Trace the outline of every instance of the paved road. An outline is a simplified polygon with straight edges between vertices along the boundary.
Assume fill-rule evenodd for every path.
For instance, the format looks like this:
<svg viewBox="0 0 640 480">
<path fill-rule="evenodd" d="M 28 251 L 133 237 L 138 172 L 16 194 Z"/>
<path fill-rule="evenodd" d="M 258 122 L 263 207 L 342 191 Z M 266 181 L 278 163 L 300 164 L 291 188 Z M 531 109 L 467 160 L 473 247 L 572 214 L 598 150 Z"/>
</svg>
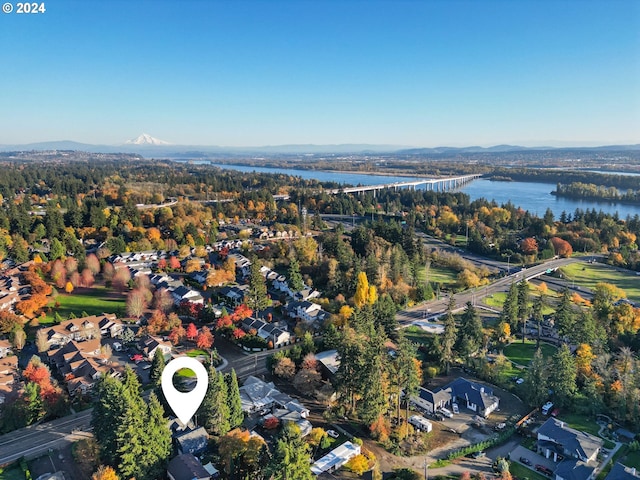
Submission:
<svg viewBox="0 0 640 480">
<path fill-rule="evenodd" d="M 0 465 L 14 461 L 24 456 L 28 458 L 34 458 L 46 453 L 51 449 L 60 449 L 65 447 L 69 444 L 92 435 L 89 433 L 92 409 L 83 411 L 53 421 L 31 426 L 0 436 Z"/>
<path fill-rule="evenodd" d="M 462 310 L 467 302 L 477 303 L 477 301 L 487 296 L 503 291 L 507 291 L 512 282 L 518 282 L 524 278 L 529 279 L 543 274 L 546 270 L 564 266 L 568 264 L 585 260 L 580 258 L 568 258 L 549 261 L 541 265 L 534 266 L 501 278 L 491 284 L 457 294 L 454 297 L 456 304 L 454 311 Z M 405 310 L 398 312 L 396 318 L 401 327 L 405 327 L 418 320 L 423 320 L 426 318 L 434 318 L 439 316 L 445 312 L 449 302 L 449 296 L 436 300 Z"/>
</svg>

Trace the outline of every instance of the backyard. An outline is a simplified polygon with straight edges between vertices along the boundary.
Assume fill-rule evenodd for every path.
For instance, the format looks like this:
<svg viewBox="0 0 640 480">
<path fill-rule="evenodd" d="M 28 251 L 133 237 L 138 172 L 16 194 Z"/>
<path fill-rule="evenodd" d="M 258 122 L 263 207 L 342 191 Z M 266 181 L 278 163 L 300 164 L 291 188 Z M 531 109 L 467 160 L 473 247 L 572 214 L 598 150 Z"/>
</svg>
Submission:
<svg viewBox="0 0 640 480">
<path fill-rule="evenodd" d="M 503 352 L 506 357 L 513 363 L 527 367 L 536 351 L 536 341 L 527 340 L 524 344 L 520 341 L 514 342 L 504 347 Z M 557 349 L 555 346 L 545 343 L 541 343 L 540 347 L 544 357 L 551 357 L 555 353 Z"/>
<path fill-rule="evenodd" d="M 47 308 L 47 314 L 45 318 L 40 320 L 41 325 L 54 323 L 56 311 L 63 320 L 67 320 L 72 312 L 76 317 L 81 317 L 83 312 L 89 315 L 99 315 L 105 313 L 115 313 L 119 316 L 124 315 L 125 311 L 125 297 L 119 293 L 102 286 L 90 288 L 79 288 L 70 294 L 64 293 L 60 293 L 52 299 Z M 60 305 L 56 307 L 56 302 Z"/>
</svg>

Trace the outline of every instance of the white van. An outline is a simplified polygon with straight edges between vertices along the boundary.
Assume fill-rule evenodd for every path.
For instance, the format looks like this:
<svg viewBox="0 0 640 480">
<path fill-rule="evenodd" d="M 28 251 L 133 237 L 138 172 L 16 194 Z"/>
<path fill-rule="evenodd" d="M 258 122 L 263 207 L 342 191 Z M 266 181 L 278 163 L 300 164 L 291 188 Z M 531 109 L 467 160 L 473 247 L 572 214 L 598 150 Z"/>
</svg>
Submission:
<svg viewBox="0 0 640 480">
<path fill-rule="evenodd" d="M 553 403 L 549 401 L 542 406 L 542 407 L 541 411 L 543 415 L 547 416 L 553 407 Z"/>
<path fill-rule="evenodd" d="M 453 413 L 447 409 L 443 407 L 437 411 L 446 417 L 448 418 L 452 418 L 453 417 Z"/>
</svg>

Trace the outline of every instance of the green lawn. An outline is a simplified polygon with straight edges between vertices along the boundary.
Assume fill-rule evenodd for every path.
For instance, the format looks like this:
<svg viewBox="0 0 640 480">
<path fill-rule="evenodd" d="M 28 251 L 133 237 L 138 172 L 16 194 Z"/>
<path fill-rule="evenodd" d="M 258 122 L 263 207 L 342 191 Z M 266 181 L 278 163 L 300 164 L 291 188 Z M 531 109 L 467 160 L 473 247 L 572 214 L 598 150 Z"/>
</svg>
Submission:
<svg viewBox="0 0 640 480">
<path fill-rule="evenodd" d="M 89 289 L 82 289 L 70 294 L 62 293 L 53 298 L 49 305 L 51 312 L 47 314 L 46 318 L 40 321 L 41 324 L 49 324 L 54 322 L 54 316 L 56 311 L 65 321 L 72 312 L 79 318 L 83 311 L 90 315 L 99 315 L 103 313 L 115 313 L 123 315 L 125 311 L 125 297 L 117 295 L 104 287 L 96 287 Z M 54 304 L 59 301 L 60 306 L 56 308 Z"/>
<path fill-rule="evenodd" d="M 521 480 L 526 478 L 530 480 L 548 480 L 548 478 L 529 468 L 519 463 L 512 461 L 510 464 L 509 469 L 512 476 Z"/>
<path fill-rule="evenodd" d="M 444 287 L 450 288 L 452 286 L 457 282 L 457 278 L 458 272 L 452 269 L 433 265 L 431 265 L 429 269 L 429 280 L 431 284 L 440 283 Z M 418 274 L 418 281 L 426 281 L 426 268 L 421 268 Z"/>
<path fill-rule="evenodd" d="M 560 411 L 559 419 L 567 423 L 571 428 L 598 436 L 598 432 L 600 428 L 595 419 L 582 415 L 567 413 Z"/>
<path fill-rule="evenodd" d="M 636 451 L 634 452 L 630 451 L 626 456 L 626 457 L 622 459 L 621 464 L 622 462 L 625 466 L 632 467 L 638 469 L 640 469 L 640 451 Z"/>
<path fill-rule="evenodd" d="M 483 301 L 487 306 L 492 307 L 498 309 L 502 309 L 507 294 L 504 292 L 497 292 L 490 296 L 485 297 Z M 543 315 L 548 315 L 552 314 L 555 310 L 554 308 L 548 305 L 545 305 L 542 310 Z M 533 288 L 530 292 L 530 296 L 534 297 L 540 294 Z M 529 304 L 530 308 L 534 305 L 532 300 Z"/>
<path fill-rule="evenodd" d="M 186 354 L 189 357 L 194 357 L 202 356 L 209 357 L 209 353 L 203 350 L 199 349 L 192 349 L 194 350 L 187 351 Z"/>
<path fill-rule="evenodd" d="M 13 465 L 5 468 L 0 468 L 0 480 L 26 480 L 25 475 L 17 462 Z"/>
<path fill-rule="evenodd" d="M 569 280 L 575 281 L 578 285 L 593 289 L 597 283 L 604 282 L 613 284 L 625 291 L 629 299 L 636 302 L 640 302 L 640 278 L 634 272 L 628 271 L 619 271 L 613 267 L 601 264 L 588 264 L 580 262 L 568 265 L 560 269 L 563 275 Z"/>
<path fill-rule="evenodd" d="M 504 347 L 503 352 L 506 357 L 513 362 L 522 365 L 527 366 L 533 357 L 536 349 L 536 341 L 527 340 L 524 344 L 520 341 L 516 341 Z M 545 343 L 541 343 L 541 348 L 543 356 L 548 357 L 552 356 L 556 352 L 557 348 L 555 346 Z"/>
</svg>

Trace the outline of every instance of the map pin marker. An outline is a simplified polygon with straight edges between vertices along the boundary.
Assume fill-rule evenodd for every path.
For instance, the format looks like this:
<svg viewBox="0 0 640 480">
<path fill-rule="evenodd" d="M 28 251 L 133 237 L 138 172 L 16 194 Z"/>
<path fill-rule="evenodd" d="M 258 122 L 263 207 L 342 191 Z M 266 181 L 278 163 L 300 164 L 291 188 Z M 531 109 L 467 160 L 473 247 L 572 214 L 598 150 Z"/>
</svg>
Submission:
<svg viewBox="0 0 640 480">
<path fill-rule="evenodd" d="M 162 390 L 169 405 L 182 424 L 186 426 L 201 404 L 206 394 L 208 386 L 208 375 L 206 369 L 199 361 L 194 358 L 184 356 L 175 358 L 166 365 L 162 373 L 161 380 Z M 173 377 L 176 372 L 184 368 L 192 370 L 196 375 L 196 385 L 194 389 L 189 392 L 181 392 L 176 389 L 173 384 Z"/>
</svg>

